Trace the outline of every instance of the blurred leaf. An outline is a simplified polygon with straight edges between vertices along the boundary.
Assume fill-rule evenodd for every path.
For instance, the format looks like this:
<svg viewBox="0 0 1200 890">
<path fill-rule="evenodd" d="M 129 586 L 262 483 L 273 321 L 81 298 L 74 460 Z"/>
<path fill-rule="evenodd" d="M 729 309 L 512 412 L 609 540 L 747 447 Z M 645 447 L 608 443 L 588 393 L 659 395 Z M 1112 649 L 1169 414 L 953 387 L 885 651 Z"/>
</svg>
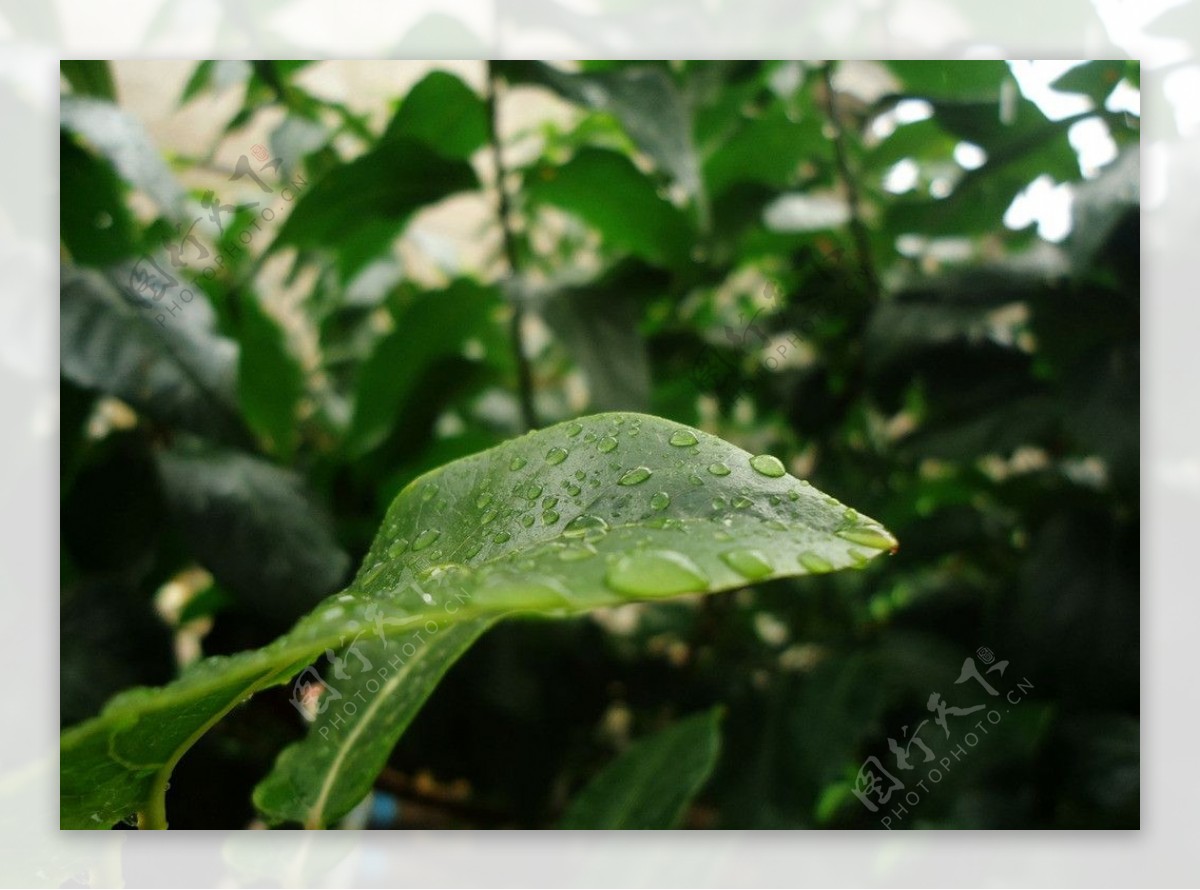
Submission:
<svg viewBox="0 0 1200 890">
<path fill-rule="evenodd" d="M 648 406 L 651 386 L 649 362 L 645 343 L 638 330 L 647 302 L 662 293 L 665 283 L 657 272 L 636 262 L 616 267 L 594 283 L 557 290 L 545 305 L 545 318 L 587 378 L 591 405 L 595 410 L 639 410 Z"/>
<path fill-rule="evenodd" d="M 429 395 L 415 391 L 425 369 L 437 359 L 460 354 L 466 341 L 473 338 L 491 339 L 496 316 L 504 304 L 497 291 L 460 278 L 443 291 L 417 294 L 396 316 L 396 330 L 378 342 L 372 353 L 363 361 L 358 377 L 353 418 L 345 442 L 347 453 L 360 456 L 380 444 L 394 428 L 405 426 L 405 404 L 414 397 Z"/>
<path fill-rule="evenodd" d="M 1070 69 L 1052 83 L 1050 87 L 1061 92 L 1077 93 L 1085 95 L 1092 100 L 1097 108 L 1102 108 L 1107 98 L 1124 76 L 1127 63 L 1123 60 L 1099 60 L 1086 62 Z"/>
<path fill-rule="evenodd" d="M 670 77 L 662 68 L 637 65 L 606 71 L 571 74 L 542 62 L 529 61 L 499 63 L 506 78 L 515 82 L 539 84 L 580 105 L 615 115 L 637 146 L 649 156 L 661 170 L 675 179 L 692 199 L 703 202 L 699 165 L 692 139 L 691 115 L 683 97 Z"/>
<path fill-rule="evenodd" d="M 115 87 L 108 62 L 103 60 L 74 60 L 62 59 L 60 63 L 60 70 L 71 85 L 75 95 L 86 96 L 116 102 Z"/>
<path fill-rule="evenodd" d="M 165 311 L 168 304 L 179 305 L 183 289 L 173 289 L 157 304 L 130 291 L 119 291 L 106 276 L 64 265 L 61 274 L 61 363 L 63 375 L 78 385 L 116 396 L 141 413 L 163 423 L 238 442 L 244 434 L 236 415 L 235 380 L 236 346 L 212 331 L 212 311 L 202 297 L 194 296 L 173 314 Z M 144 269 L 150 260 L 144 258 L 122 270 Z"/>
<path fill-rule="evenodd" d="M 285 462 L 290 461 L 298 439 L 296 408 L 305 386 L 304 371 L 289 349 L 285 332 L 251 294 L 241 301 L 239 340 L 238 397 L 242 412 L 249 427 L 267 442 L 269 451 L 277 455 Z"/>
<path fill-rule="evenodd" d="M 135 119 L 110 102 L 83 96 L 62 96 L 60 103 L 60 118 L 62 126 L 109 159 L 115 168 L 129 184 L 143 191 L 158 204 L 161 209 L 172 217 L 182 217 L 186 209 L 185 194 L 141 124 Z"/>
<path fill-rule="evenodd" d="M 743 587 L 747 582 L 854 568 L 895 545 L 885 529 L 784 473 L 781 467 L 711 436 L 655 417 L 612 413 L 550 427 L 442 467 L 408 486 L 394 501 L 356 579 L 345 593 L 330 598 L 289 633 L 264 649 L 200 662 L 167 688 L 128 691 L 110 702 L 100 717 L 63 734 L 60 823 L 65 827 L 108 827 L 138 809 L 155 824 L 165 820 L 163 794 L 174 764 L 206 728 L 255 691 L 285 681 L 328 649 L 336 651 L 367 628 L 418 647 L 411 634 L 520 611 L 560 616 L 626 602 Z M 274 569 L 281 566 L 254 520 L 299 524 L 310 508 L 298 505 L 291 474 L 235 454 L 166 452 L 161 457 L 167 491 L 174 490 L 202 543 L 246 536 L 245 551 Z M 382 695 L 374 706 L 345 712 L 347 740 L 374 747 L 356 726 L 392 699 Z M 297 534 L 281 564 L 318 555 L 320 534 Z M 724 517 L 713 513 L 713 498 L 733 507 Z M 236 524 L 228 533 L 215 526 L 223 514 Z M 332 790 L 313 799 L 348 800 Z M 296 568 L 312 573 L 323 558 Z M 323 774 L 307 776 L 318 787 L 325 783 Z M 231 495 L 228 480 L 242 479 Z"/>
<path fill-rule="evenodd" d="M 704 177 L 711 195 L 716 196 L 736 182 L 752 182 L 783 189 L 794 184 L 802 163 L 831 159 L 831 144 L 822 131 L 822 120 L 814 115 L 795 121 L 780 107 L 775 107 L 765 115 L 748 120 L 707 158 L 704 165 Z"/>
<path fill-rule="evenodd" d="M 82 148 L 66 133 L 60 133 L 60 233 L 73 261 L 82 265 L 103 266 L 115 263 L 136 253 L 138 248 L 138 234 L 132 217 L 126 205 L 124 184 L 107 162 Z"/>
<path fill-rule="evenodd" d="M 184 534 L 187 547 L 222 586 L 275 625 L 284 627 L 343 582 L 350 560 L 335 539 L 329 518 L 314 500 L 301 476 L 248 454 L 196 444 L 181 444 L 156 455 L 165 497 Z"/>
<path fill-rule="evenodd" d="M 339 266 L 344 280 L 350 280 L 355 273 L 386 250 L 403 229 L 414 212 L 456 192 L 475 188 L 478 184 L 473 170 L 465 161 L 446 158 L 423 142 L 400 136 L 380 142 L 372 151 L 325 174 L 301 195 L 270 248 L 272 252 L 289 245 L 302 249 L 329 250 L 339 254 Z"/>
<path fill-rule="evenodd" d="M 242 84 L 251 76 L 252 70 L 250 62 L 242 60 L 205 60 L 197 65 L 185 86 L 179 100 L 180 105 L 185 104 L 206 90 L 220 92 L 231 86 Z"/>
<path fill-rule="evenodd" d="M 558 827 L 565 829 L 586 830 L 639 830 L 670 829 L 678 827 L 688 805 L 706 782 L 716 763 L 720 741 L 720 708 L 687 718 L 636 743 L 590 782 L 573 800 Z"/>
<path fill-rule="evenodd" d="M 684 214 L 661 195 L 650 180 L 624 155 L 610 150 L 584 148 L 562 167 L 541 167 L 526 175 L 526 191 L 531 202 L 552 204 L 577 216 L 600 233 L 603 243 L 610 249 L 628 253 L 656 264 L 676 265 L 687 260 L 693 232 Z"/>
<path fill-rule="evenodd" d="M 466 160 L 488 140 L 488 123 L 483 100 L 457 77 L 445 71 L 433 71 L 412 87 L 385 131 L 381 141 L 418 139 L 446 157 Z"/>
<path fill-rule="evenodd" d="M 887 66 L 900 80 L 906 93 L 921 97 L 973 101 L 999 100 L 1005 82 L 1015 88 L 1016 84 L 1006 62 L 995 60 L 904 60 L 886 62 Z"/>
</svg>

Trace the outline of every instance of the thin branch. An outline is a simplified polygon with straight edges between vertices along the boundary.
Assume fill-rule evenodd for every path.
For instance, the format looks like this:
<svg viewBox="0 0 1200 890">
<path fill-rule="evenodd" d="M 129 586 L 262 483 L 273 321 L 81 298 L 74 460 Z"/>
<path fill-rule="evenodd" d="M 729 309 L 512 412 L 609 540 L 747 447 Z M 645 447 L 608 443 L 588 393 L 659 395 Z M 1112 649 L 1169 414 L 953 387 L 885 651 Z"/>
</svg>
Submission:
<svg viewBox="0 0 1200 890">
<path fill-rule="evenodd" d="M 851 169 L 843 124 L 839 112 L 836 92 L 833 82 L 834 62 L 828 61 L 822 68 L 822 74 L 827 115 L 834 134 L 833 139 L 836 165 L 844 187 L 850 216 L 849 227 L 860 267 L 868 285 L 869 295 L 873 303 L 881 296 L 880 280 L 872 257 L 868 230 L 862 218 L 861 201 L 856 179 Z"/>
<path fill-rule="evenodd" d="M 520 258 L 511 218 L 511 204 L 505 183 L 506 175 L 496 118 L 496 77 L 493 65 L 489 60 L 487 64 L 486 85 L 486 105 L 490 144 L 494 162 L 498 200 L 498 214 L 503 240 L 504 251 L 511 278 L 517 279 L 520 272 Z M 525 429 L 535 429 L 538 425 L 533 399 L 532 371 L 523 347 L 522 332 L 524 317 L 524 308 L 517 297 L 512 302 L 512 316 L 510 322 L 510 337 L 518 374 L 518 395 Z"/>
</svg>

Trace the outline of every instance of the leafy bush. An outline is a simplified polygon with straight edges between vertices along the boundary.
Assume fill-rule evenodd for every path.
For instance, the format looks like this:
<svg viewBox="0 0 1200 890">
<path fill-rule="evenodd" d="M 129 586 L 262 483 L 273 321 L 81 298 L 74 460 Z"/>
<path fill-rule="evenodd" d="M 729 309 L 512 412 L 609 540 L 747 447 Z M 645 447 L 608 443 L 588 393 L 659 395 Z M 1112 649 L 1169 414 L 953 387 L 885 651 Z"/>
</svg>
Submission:
<svg viewBox="0 0 1200 890">
<path fill-rule="evenodd" d="M 1138 813 L 1139 268 L 1137 119 L 1116 100 L 1137 90 L 1137 65 L 1103 61 L 1071 67 L 1054 86 L 1085 110 L 1051 120 L 1000 62 L 701 62 L 479 63 L 477 84 L 435 68 L 398 100 L 384 125 L 313 87 L 310 62 L 201 62 L 180 102 L 237 89 L 243 101 L 205 157 L 162 156 L 118 94 L 105 63 L 64 62 L 62 110 L 62 826 L 180 827 L 267 825 L 562 827 L 1137 827 Z M 1071 184 L 1071 233 L 1055 243 L 1012 223 L 1014 201 L 1034 182 Z M 1116 156 L 1098 170 L 1080 168 L 1076 126 L 1108 133 Z M 431 220 L 455 211 L 472 236 L 448 246 Z M 505 130 L 508 108 L 545 111 L 529 129 Z M 243 146 L 246 128 L 276 119 L 268 145 Z"/>
</svg>

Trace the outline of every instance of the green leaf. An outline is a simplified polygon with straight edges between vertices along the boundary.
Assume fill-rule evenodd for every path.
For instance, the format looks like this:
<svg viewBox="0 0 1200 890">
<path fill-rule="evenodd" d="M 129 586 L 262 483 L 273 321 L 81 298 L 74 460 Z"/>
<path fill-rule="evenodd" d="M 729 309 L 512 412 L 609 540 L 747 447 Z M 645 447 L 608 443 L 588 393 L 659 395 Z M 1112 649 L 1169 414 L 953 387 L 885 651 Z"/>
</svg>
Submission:
<svg viewBox="0 0 1200 890">
<path fill-rule="evenodd" d="M 526 178 L 526 191 L 531 202 L 552 204 L 576 215 L 599 232 L 606 246 L 658 264 L 675 265 L 687 260 L 694 233 L 685 214 L 659 194 L 654 184 L 623 154 L 610 150 L 584 148 L 562 167 L 543 167 Z"/>
<path fill-rule="evenodd" d="M 449 668 L 494 621 L 486 618 L 464 622 L 424 635 L 428 639 L 410 655 L 405 656 L 405 643 L 382 638 L 357 643 L 348 659 L 354 672 L 344 681 L 331 675 L 322 679 L 325 692 L 324 710 L 316 716 L 305 738 L 282 751 L 271 773 L 254 790 L 254 804 L 272 823 L 295 822 L 310 828 L 322 828 L 342 818 L 367 795 L 396 743 Z M 363 706 L 349 713 L 346 704 L 362 702 Z"/>
<path fill-rule="evenodd" d="M 1053 89 L 1063 92 L 1083 94 L 1092 100 L 1097 108 L 1103 107 L 1105 101 L 1125 75 L 1127 62 L 1123 60 L 1097 60 L 1083 63 L 1068 70 L 1050 85 Z"/>
<path fill-rule="evenodd" d="M 775 458 L 751 455 L 716 437 L 660 418 L 634 414 L 601 414 L 540 430 L 439 468 L 408 485 L 394 500 L 355 580 L 344 593 L 330 597 L 287 634 L 264 649 L 200 662 L 169 687 L 129 691 L 109 704 L 99 718 L 65 733 L 61 742 L 63 827 L 106 827 L 137 810 L 149 826 L 165 824 L 163 796 L 171 770 L 188 747 L 219 718 L 258 689 L 283 682 L 324 653 L 341 651 L 367 630 L 397 645 L 401 658 L 417 654 L 433 632 L 520 611 L 560 617 L 622 603 L 725 590 L 764 580 L 858 567 L 896 544 L 883 527 L 787 474 Z M 389 727 L 401 726 L 410 703 L 406 692 L 375 706 Z M 377 758 L 370 733 L 362 730 L 340 759 Z M 444 651 L 429 656 L 428 670 L 441 672 L 453 658 Z M 323 799 L 345 802 L 355 795 L 340 790 L 337 776 Z M 324 773 L 305 777 L 306 788 L 323 787 Z M 361 774 L 349 769 L 344 780 L 360 788 Z M 355 664 L 347 652 L 342 669 Z"/>
<path fill-rule="evenodd" d="M 610 112 L 617 118 L 637 146 L 649 156 L 662 171 L 672 176 L 693 199 L 703 200 L 698 160 L 692 138 L 691 114 L 682 95 L 669 75 L 660 67 L 638 65 L 607 71 L 572 74 L 542 62 L 503 63 L 504 76 L 511 81 L 541 84 L 569 100 L 598 111 Z"/>
<path fill-rule="evenodd" d="M 60 72 L 67 79 L 76 95 L 88 96 L 111 101 L 116 101 L 116 92 L 108 62 L 103 60 L 65 60 L 60 61 Z"/>
<path fill-rule="evenodd" d="M 399 234 L 415 211 L 457 192 L 474 188 L 478 185 L 473 168 L 461 159 L 448 159 L 422 141 L 398 136 L 381 142 L 375 149 L 351 162 L 332 169 L 303 193 L 280 229 L 271 251 L 287 246 L 342 252 L 340 267 L 344 281 L 384 251 Z"/>
<path fill-rule="evenodd" d="M 995 100 L 1000 97 L 1002 86 L 1008 80 L 1015 86 L 1010 70 L 1006 62 L 997 60 L 969 60 L 961 61 L 939 60 L 903 60 L 887 62 L 887 66 L 901 81 L 907 93 L 929 98 L 977 101 Z"/>
<path fill-rule="evenodd" d="M 711 195 L 716 196 L 738 182 L 753 182 L 782 189 L 794 183 L 801 163 L 805 161 L 823 161 L 830 158 L 832 151 L 831 144 L 822 131 L 821 118 L 816 115 L 809 116 L 798 122 L 791 119 L 783 108 L 775 107 L 769 113 L 745 122 L 736 133 L 722 143 L 705 162 L 704 175 Z"/>
<path fill-rule="evenodd" d="M 60 134 L 60 227 L 61 237 L 73 260 L 82 265 L 103 266 L 115 263 L 136 253 L 138 248 L 138 236 L 133 219 L 125 203 L 125 185 L 107 161 L 82 148 L 67 132 Z"/>
<path fill-rule="evenodd" d="M 418 294 L 397 314 L 395 331 L 381 340 L 359 370 L 354 411 L 345 446 L 348 454 L 359 456 L 378 446 L 403 419 L 406 403 L 420 393 L 414 392 L 421 382 L 424 370 L 435 360 L 461 353 L 465 341 L 476 337 L 489 338 L 496 329 L 495 317 L 504 303 L 495 289 L 482 286 L 466 279 L 459 279 L 442 291 Z"/>
<path fill-rule="evenodd" d="M 198 289 L 188 289 L 177 281 L 156 299 L 138 294 L 138 275 L 145 272 L 157 280 L 160 270 L 171 276 L 169 262 L 144 257 L 116 272 L 129 286 L 120 291 L 107 276 L 64 265 L 61 273 L 60 326 L 62 375 L 80 386 L 117 396 L 139 412 L 162 422 L 208 435 L 219 435 L 231 441 L 245 441 L 245 432 L 236 415 L 235 384 L 236 345 L 213 331 L 213 312 Z"/>
<path fill-rule="evenodd" d="M 265 442 L 269 451 L 286 461 L 291 459 L 298 437 L 296 406 L 304 390 L 304 373 L 298 362 L 288 349 L 285 332 L 252 295 L 242 301 L 239 328 L 238 400 L 247 423 Z"/>
<path fill-rule="evenodd" d="M 638 742 L 594 779 L 572 802 L 560 824 L 563 829 L 628 830 L 672 829 L 678 827 L 688 804 L 706 782 L 716 763 L 720 742 L 720 708 L 693 716 Z"/>
<path fill-rule="evenodd" d="M 335 589 L 342 582 L 351 563 L 335 539 L 330 520 L 317 504 L 299 475 L 261 459 L 236 451 L 185 443 L 159 453 L 157 461 L 164 492 L 173 514 L 184 530 L 187 546 L 225 588 L 282 628 Z"/>
<path fill-rule="evenodd" d="M 385 142 L 392 139 L 419 139 L 446 157 L 465 160 L 487 141 L 488 125 L 486 110 L 482 99 L 456 76 L 444 71 L 433 71 L 412 87 L 382 137 Z"/>
<path fill-rule="evenodd" d="M 177 217 L 182 216 L 185 208 L 185 193 L 173 175 L 141 123 L 111 102 L 84 96 L 62 96 L 60 104 L 61 126 L 79 137 L 110 160 L 114 167 L 129 184 L 144 191 L 167 213 Z"/>
</svg>

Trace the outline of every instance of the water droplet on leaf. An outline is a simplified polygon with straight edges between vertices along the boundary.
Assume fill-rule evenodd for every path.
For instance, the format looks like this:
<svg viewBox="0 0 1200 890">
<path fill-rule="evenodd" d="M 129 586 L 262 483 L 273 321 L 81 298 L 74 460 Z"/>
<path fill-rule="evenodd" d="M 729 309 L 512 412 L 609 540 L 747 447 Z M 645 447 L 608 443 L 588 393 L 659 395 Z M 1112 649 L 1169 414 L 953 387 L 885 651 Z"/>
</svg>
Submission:
<svg viewBox="0 0 1200 890">
<path fill-rule="evenodd" d="M 786 471 L 781 461 L 777 458 L 771 455 L 766 454 L 754 455 L 750 460 L 751 467 L 762 475 L 774 478 L 785 476 Z"/>
<path fill-rule="evenodd" d="M 660 550 L 647 550 L 621 556 L 608 570 L 605 577 L 606 583 L 618 592 L 639 596 L 668 596 L 705 590 L 708 586 L 709 580 L 699 567 L 685 556 L 674 551 Z"/>
<path fill-rule="evenodd" d="M 618 481 L 620 485 L 629 486 L 640 484 L 644 482 L 651 477 L 652 471 L 648 468 L 644 466 L 640 466 L 625 472 Z"/>
<path fill-rule="evenodd" d="M 769 560 L 761 551 L 749 549 L 736 549 L 721 554 L 721 559 L 731 568 L 739 574 L 750 580 L 756 580 L 772 574 L 773 567 Z"/>
<path fill-rule="evenodd" d="M 694 434 L 687 430 L 681 429 L 674 432 L 670 437 L 669 442 L 672 446 L 681 447 L 686 447 L 696 445 L 698 441 Z"/>
<path fill-rule="evenodd" d="M 414 541 L 412 547 L 413 551 L 420 551 L 425 549 L 431 545 L 440 537 L 442 531 L 435 529 L 428 529 L 421 532 Z"/>
</svg>

